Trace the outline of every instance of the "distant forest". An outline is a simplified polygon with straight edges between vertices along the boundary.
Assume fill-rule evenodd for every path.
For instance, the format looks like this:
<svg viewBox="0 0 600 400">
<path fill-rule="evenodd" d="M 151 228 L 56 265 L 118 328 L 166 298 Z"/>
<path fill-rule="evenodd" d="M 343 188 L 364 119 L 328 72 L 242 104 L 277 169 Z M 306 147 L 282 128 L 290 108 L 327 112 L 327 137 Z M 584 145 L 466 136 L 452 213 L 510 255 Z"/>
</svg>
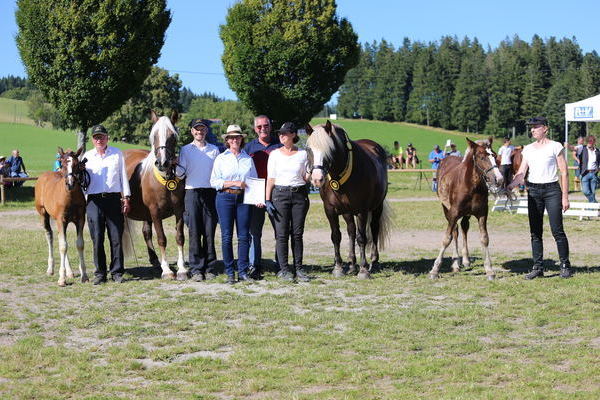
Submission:
<svg viewBox="0 0 600 400">
<path fill-rule="evenodd" d="M 504 136 L 525 133 L 525 119 L 539 114 L 549 117 L 551 132 L 556 140 L 564 136 L 564 104 L 580 100 L 600 93 L 600 58 L 595 51 L 584 54 L 574 38 L 557 39 L 553 37 L 545 40 L 535 34 L 530 44 L 516 37 L 502 41 L 496 49 L 484 49 L 477 39 L 464 38 L 461 42 L 455 37 L 446 36 L 433 43 L 413 42 L 406 37 L 399 48 L 386 41 L 367 43 L 362 46 L 360 64 L 348 73 L 338 99 L 337 113 L 347 118 L 363 118 L 388 121 L 403 121 L 450 129 Z M 569 127 L 570 137 L 585 133 L 585 124 L 573 123 Z"/>
</svg>

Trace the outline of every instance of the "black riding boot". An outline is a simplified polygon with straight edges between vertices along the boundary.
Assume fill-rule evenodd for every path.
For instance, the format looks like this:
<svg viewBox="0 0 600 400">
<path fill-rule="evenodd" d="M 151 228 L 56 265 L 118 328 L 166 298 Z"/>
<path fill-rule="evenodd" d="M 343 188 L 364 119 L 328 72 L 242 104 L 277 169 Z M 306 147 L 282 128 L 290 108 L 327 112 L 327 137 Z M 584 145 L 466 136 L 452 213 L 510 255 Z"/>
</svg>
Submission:
<svg viewBox="0 0 600 400">
<path fill-rule="evenodd" d="M 532 270 L 527 274 L 525 275 L 525 279 L 530 280 L 534 279 L 538 277 L 543 277 L 543 267 L 541 266 L 534 266 Z"/>
<path fill-rule="evenodd" d="M 305 267 L 300 267 L 296 268 L 296 277 L 298 281 L 304 282 L 308 282 L 311 280 L 310 279 L 304 268 Z"/>
<path fill-rule="evenodd" d="M 283 266 L 277 274 L 277 277 L 282 280 L 287 281 L 292 281 L 294 280 L 294 276 L 292 272 L 290 271 L 288 266 L 286 265 L 287 266 Z"/>
<path fill-rule="evenodd" d="M 560 277 L 563 278 L 571 278 L 573 275 L 573 271 L 570 265 L 570 263 L 563 263 L 565 264 L 561 264 L 560 273 Z"/>
</svg>

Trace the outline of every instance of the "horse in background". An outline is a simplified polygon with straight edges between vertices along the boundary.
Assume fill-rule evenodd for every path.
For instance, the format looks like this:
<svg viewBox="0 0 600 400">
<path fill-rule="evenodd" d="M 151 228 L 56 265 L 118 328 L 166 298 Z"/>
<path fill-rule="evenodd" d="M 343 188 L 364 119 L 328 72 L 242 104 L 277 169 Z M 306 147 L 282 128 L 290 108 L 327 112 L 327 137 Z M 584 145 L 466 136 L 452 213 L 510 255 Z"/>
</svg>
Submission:
<svg viewBox="0 0 600 400">
<path fill-rule="evenodd" d="M 72 279 L 74 275 L 69 262 L 67 253 L 68 245 L 66 238 L 67 225 L 72 222 L 76 227 L 77 234 L 76 245 L 79 256 L 79 266 L 82 282 L 88 281 L 84 259 L 84 252 L 83 229 L 85 224 L 86 202 L 81 186 L 86 187 L 89 182 L 89 177 L 85 169 L 85 160 L 79 161 L 83 148 L 79 148 L 76 153 L 69 149 L 65 152 L 59 146 L 58 151 L 60 158 L 61 170 L 56 172 L 45 172 L 38 179 L 35 186 L 35 208 L 41 217 L 42 225 L 45 229 L 49 252 L 47 274 L 52 276 L 54 272 L 53 234 L 50 222 L 50 217 L 56 221 L 59 242 L 60 264 L 58 286 L 66 286 L 66 278 Z"/>
<path fill-rule="evenodd" d="M 127 217 L 132 220 L 143 221 L 143 234 L 147 247 L 150 262 L 154 267 L 162 269 L 161 278 L 166 279 L 174 279 L 175 275 L 169 266 L 166 256 L 167 239 L 164 230 L 162 220 L 175 215 L 176 223 L 176 240 L 178 247 L 177 280 L 187 280 L 187 270 L 185 266 L 183 251 L 184 241 L 184 224 L 183 220 L 185 188 L 183 182 L 178 179 L 175 174 L 176 162 L 176 148 L 178 135 L 175 125 L 179 117 L 178 112 L 173 112 L 170 118 L 166 116 L 158 117 L 155 112 L 151 110 L 151 119 L 153 124 L 149 137 L 151 151 L 139 149 L 127 150 L 123 151 L 131 192 L 131 210 Z M 152 242 L 152 226 L 154 226 L 161 257 L 159 261 Z M 126 228 L 123 241 L 126 245 L 130 243 L 129 230 Z"/>
<path fill-rule="evenodd" d="M 379 247 L 383 247 L 390 233 L 391 217 L 391 210 L 385 199 L 387 194 L 388 181 L 387 176 L 387 155 L 384 149 L 374 141 L 368 140 L 351 141 L 344 129 L 328 122 L 313 127 L 307 125 L 306 129 L 308 136 L 307 145 L 311 183 L 320 189 L 320 195 L 323 201 L 325 213 L 331 227 L 331 239 L 334 245 L 335 256 L 334 277 L 340 277 L 344 275 L 342 259 L 340 255 L 341 233 L 339 227 L 339 214 L 346 221 L 350 247 L 349 252 L 349 274 L 356 273 L 356 262 L 355 245 L 358 241 L 360 252 L 360 270 L 357 277 L 367 279 L 379 260 Z M 371 242 L 371 267 L 367 266 L 365 248 Z"/>
<path fill-rule="evenodd" d="M 454 272 L 460 271 L 461 263 L 458 254 L 458 224 L 459 218 L 463 237 L 462 258 L 462 265 L 466 267 L 470 266 L 467 238 L 470 216 L 477 217 L 480 231 L 480 238 L 484 253 L 484 266 L 488 280 L 492 280 L 496 277 L 491 264 L 491 259 L 489 251 L 489 238 L 487 230 L 488 206 L 488 190 L 496 192 L 502 181 L 502 177 L 497 167 L 495 155 L 491 149 L 492 140 L 491 136 L 487 141 L 474 142 L 468 139 L 468 146 L 464 158 L 454 157 L 447 157 L 442 160 L 438 172 L 438 196 L 442 204 L 443 210 L 448 223 L 439 253 L 430 272 L 431 279 L 438 278 L 443 256 L 447 247 L 454 241 L 454 248 L 452 268 Z"/>
</svg>

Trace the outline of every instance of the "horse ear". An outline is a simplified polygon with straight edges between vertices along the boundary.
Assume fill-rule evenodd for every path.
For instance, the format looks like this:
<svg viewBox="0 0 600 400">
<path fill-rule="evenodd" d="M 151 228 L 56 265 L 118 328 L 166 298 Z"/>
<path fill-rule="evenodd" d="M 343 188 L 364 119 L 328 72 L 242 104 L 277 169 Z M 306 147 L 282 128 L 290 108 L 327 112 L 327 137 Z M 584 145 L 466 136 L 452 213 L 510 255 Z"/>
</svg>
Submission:
<svg viewBox="0 0 600 400">
<path fill-rule="evenodd" d="M 314 130 L 313 129 L 312 127 L 308 122 L 305 126 L 305 128 L 306 134 L 310 136 Z"/>
<path fill-rule="evenodd" d="M 173 110 L 170 119 L 172 124 L 175 125 L 178 121 L 180 116 L 177 110 Z"/>
<path fill-rule="evenodd" d="M 331 120 L 327 120 L 325 126 L 325 131 L 331 136 L 333 132 L 332 125 L 330 121 Z"/>
<path fill-rule="evenodd" d="M 493 136 L 489 136 L 488 139 L 490 149 L 491 148 L 493 141 L 494 137 L 493 139 Z"/>
<path fill-rule="evenodd" d="M 64 151 L 62 147 L 59 146 L 57 149 L 57 150 L 61 157 L 64 155 Z"/>
<path fill-rule="evenodd" d="M 158 120 L 157 114 L 156 114 L 154 110 L 150 110 L 150 118 L 153 124 L 157 122 Z"/>
<path fill-rule="evenodd" d="M 468 138 L 466 138 L 467 141 L 470 149 L 471 148 L 473 149 L 477 147 L 477 144 L 473 141 Z"/>
<path fill-rule="evenodd" d="M 81 146 L 77 151 L 75 155 L 77 159 L 80 156 L 83 151 L 83 146 Z"/>
</svg>

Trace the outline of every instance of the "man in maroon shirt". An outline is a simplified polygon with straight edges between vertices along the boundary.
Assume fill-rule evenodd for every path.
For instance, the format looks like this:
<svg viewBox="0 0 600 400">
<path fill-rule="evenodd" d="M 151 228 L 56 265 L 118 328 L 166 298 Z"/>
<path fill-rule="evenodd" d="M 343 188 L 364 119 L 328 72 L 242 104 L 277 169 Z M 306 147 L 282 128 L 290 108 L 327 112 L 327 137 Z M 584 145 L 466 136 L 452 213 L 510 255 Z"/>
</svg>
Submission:
<svg viewBox="0 0 600 400">
<path fill-rule="evenodd" d="M 267 176 L 267 166 L 269 154 L 272 150 L 276 149 L 282 146 L 277 137 L 272 135 L 272 127 L 270 119 L 265 115 L 260 115 L 254 118 L 254 130 L 257 134 L 257 138 L 245 145 L 244 149 L 253 159 L 258 177 L 266 180 Z M 252 205 L 250 229 L 251 240 L 250 251 L 250 266 L 248 272 L 255 279 L 260 279 L 263 267 L 261 264 L 262 253 L 261 240 L 265 217 L 265 208 L 260 208 Z M 271 219 L 271 223 L 274 229 L 274 224 Z"/>
</svg>

